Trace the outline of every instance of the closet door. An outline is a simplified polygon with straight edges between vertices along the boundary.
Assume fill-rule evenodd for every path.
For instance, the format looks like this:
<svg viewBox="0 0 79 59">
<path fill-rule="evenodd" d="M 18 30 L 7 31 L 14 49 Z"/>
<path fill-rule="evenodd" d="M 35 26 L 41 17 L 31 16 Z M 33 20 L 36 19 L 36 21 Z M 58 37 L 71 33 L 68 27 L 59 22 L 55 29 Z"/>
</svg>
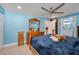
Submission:
<svg viewBox="0 0 79 59">
<path fill-rule="evenodd" d="M 3 15 L 0 14 L 0 50 L 2 48 L 3 42 Z"/>
</svg>

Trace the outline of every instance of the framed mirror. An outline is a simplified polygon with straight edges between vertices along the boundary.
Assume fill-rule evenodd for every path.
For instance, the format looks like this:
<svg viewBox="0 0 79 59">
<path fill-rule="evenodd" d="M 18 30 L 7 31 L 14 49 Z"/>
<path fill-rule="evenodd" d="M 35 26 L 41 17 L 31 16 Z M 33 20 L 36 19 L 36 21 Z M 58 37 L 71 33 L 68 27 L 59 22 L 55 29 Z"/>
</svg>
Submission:
<svg viewBox="0 0 79 59">
<path fill-rule="evenodd" d="M 37 18 L 33 18 L 29 20 L 29 30 L 38 31 L 40 31 L 40 20 L 37 19 Z"/>
</svg>

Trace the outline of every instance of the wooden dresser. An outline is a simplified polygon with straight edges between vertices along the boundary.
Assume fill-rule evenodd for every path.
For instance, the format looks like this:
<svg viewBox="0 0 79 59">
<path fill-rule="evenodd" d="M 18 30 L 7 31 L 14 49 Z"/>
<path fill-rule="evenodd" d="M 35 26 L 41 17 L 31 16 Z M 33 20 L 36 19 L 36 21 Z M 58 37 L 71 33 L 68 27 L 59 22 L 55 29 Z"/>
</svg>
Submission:
<svg viewBox="0 0 79 59">
<path fill-rule="evenodd" d="M 31 18 L 33 19 L 29 19 L 29 31 L 27 33 L 26 43 L 30 49 L 31 44 L 30 46 L 30 42 L 32 37 L 36 37 L 42 35 L 44 35 L 44 32 L 41 32 L 40 29 L 40 20 L 36 18 Z"/>
<path fill-rule="evenodd" d="M 30 42 L 32 37 L 36 37 L 39 36 L 44 35 L 44 32 L 36 31 L 37 32 L 33 31 L 28 31 L 27 34 L 26 42 L 29 47 L 30 47 Z"/>
</svg>

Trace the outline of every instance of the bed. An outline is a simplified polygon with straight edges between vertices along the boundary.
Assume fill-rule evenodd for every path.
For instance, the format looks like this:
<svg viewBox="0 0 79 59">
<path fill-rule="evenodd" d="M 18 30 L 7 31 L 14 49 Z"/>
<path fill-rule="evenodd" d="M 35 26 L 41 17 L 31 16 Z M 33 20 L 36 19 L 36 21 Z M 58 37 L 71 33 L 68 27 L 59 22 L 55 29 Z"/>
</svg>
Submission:
<svg viewBox="0 0 79 59">
<path fill-rule="evenodd" d="M 32 54 L 43 55 L 79 55 L 79 39 L 77 38 L 65 36 L 65 37 L 64 41 L 61 41 L 57 42 L 53 41 L 50 37 L 52 35 L 48 34 L 50 35 L 45 35 L 36 37 L 32 37 L 30 43 L 30 50 L 34 53 Z"/>
</svg>

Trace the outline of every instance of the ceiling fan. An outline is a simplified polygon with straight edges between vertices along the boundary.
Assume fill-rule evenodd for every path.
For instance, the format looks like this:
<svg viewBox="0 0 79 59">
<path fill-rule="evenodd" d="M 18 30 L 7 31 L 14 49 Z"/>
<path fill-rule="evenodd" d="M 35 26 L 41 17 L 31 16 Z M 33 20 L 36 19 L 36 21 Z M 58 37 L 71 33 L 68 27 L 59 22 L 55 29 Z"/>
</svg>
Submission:
<svg viewBox="0 0 79 59">
<path fill-rule="evenodd" d="M 54 10 L 52 6 L 49 11 L 48 9 L 47 9 L 43 7 L 40 8 L 42 9 L 48 12 L 48 13 L 41 15 L 42 16 L 48 14 L 51 16 L 53 15 L 51 14 L 63 14 L 65 12 L 56 12 L 58 9 L 65 5 L 65 3 L 60 4 L 58 7 L 57 6 Z"/>
</svg>

